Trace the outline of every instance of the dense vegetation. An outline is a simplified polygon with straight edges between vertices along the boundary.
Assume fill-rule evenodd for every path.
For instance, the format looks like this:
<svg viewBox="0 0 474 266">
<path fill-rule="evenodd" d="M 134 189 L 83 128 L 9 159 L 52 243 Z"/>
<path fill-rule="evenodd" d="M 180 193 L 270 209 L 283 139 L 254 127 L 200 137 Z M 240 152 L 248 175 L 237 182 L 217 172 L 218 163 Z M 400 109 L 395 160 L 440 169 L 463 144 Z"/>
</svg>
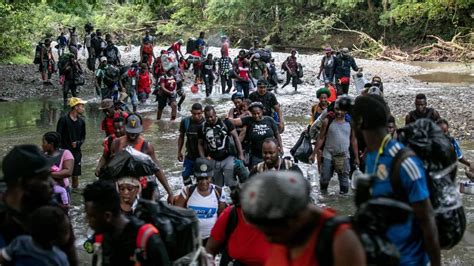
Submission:
<svg viewBox="0 0 474 266">
<path fill-rule="evenodd" d="M 253 38 L 258 38 L 269 44 L 276 45 L 320 48 L 329 42 L 334 46 L 341 46 L 355 43 L 359 48 L 378 49 L 383 45 L 405 48 L 417 46 L 434 41 L 426 36 L 434 35 L 446 40 L 451 40 L 454 36 L 466 43 L 472 43 L 474 38 L 472 32 L 474 25 L 473 15 L 474 1 L 470 0 L 289 0 L 285 1 L 265 0 L 115 0 L 67 1 L 52 0 L 30 1 L 12 1 L 0 0 L 0 56 L 3 62 L 18 56 L 30 56 L 35 42 L 46 37 L 56 37 L 62 29 L 74 26 L 82 33 L 84 24 L 89 21 L 93 23 L 95 27 L 114 34 L 117 40 L 122 43 L 137 43 L 145 29 L 152 29 L 162 42 L 168 42 L 177 38 L 186 38 L 202 30 L 208 32 L 211 40 L 222 33 L 229 35 L 234 46 L 248 46 Z"/>
</svg>

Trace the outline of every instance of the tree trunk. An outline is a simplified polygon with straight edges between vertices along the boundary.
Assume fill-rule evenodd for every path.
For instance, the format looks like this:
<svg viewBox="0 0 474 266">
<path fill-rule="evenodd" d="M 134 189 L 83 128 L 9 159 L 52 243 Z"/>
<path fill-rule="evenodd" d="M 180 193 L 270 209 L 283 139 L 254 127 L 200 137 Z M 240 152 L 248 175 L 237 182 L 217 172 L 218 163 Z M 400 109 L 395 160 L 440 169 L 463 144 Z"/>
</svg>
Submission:
<svg viewBox="0 0 474 266">
<path fill-rule="evenodd" d="M 368 10 L 369 13 L 373 13 L 374 11 L 374 5 L 372 1 L 373 0 L 367 0 Z"/>
</svg>

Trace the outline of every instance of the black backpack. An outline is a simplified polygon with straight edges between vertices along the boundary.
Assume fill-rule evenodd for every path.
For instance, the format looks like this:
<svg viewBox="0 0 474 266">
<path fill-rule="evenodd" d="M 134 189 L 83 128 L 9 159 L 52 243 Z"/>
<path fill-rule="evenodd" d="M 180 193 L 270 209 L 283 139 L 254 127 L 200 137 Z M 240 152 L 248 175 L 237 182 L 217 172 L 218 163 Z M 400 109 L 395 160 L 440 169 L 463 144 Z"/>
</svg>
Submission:
<svg viewBox="0 0 474 266">
<path fill-rule="evenodd" d="M 229 130 L 223 121 L 220 118 L 215 126 L 211 127 L 207 126 L 207 123 L 203 123 L 202 128 L 206 150 L 209 153 L 216 153 L 220 154 L 236 155 L 236 149 L 235 142 Z M 213 139 L 208 139 L 206 135 L 211 129 L 213 132 Z"/>
<path fill-rule="evenodd" d="M 41 62 L 41 53 L 43 45 L 40 43 L 38 43 L 35 48 L 35 54 L 33 62 L 33 64 L 40 64 Z"/>
<path fill-rule="evenodd" d="M 462 204 L 462 200 L 455 181 L 457 169 L 457 157 L 449 137 L 445 135 L 439 127 L 429 119 L 420 119 L 412 123 L 397 131 L 400 141 L 409 147 L 398 152 L 393 161 L 392 167 L 393 171 L 390 177 L 395 197 L 401 200 L 406 200 L 407 196 L 401 185 L 399 174 L 399 170 L 403 161 L 410 156 L 416 155 L 422 160 L 425 166 L 425 173 L 427 177 L 428 188 L 430 193 L 430 201 L 434 211 L 438 232 L 439 243 L 442 249 L 450 249 L 456 245 L 461 240 L 466 227 L 466 219 L 464 210 Z"/>
<path fill-rule="evenodd" d="M 65 69 L 67 65 L 68 64 L 69 64 L 71 58 L 74 58 L 74 55 L 71 53 L 64 53 L 59 57 L 58 64 L 58 70 L 60 75 L 64 75 L 65 73 Z"/>
<path fill-rule="evenodd" d="M 153 224 L 159 231 L 160 236 L 166 246 L 170 260 L 174 261 L 198 249 L 200 245 L 199 222 L 193 210 L 169 205 L 167 203 L 160 201 L 151 201 L 140 199 L 135 210 L 135 216 L 147 223 Z"/>
<path fill-rule="evenodd" d="M 114 83 L 119 81 L 120 75 L 120 69 L 112 65 L 108 65 L 107 69 L 105 71 L 104 82 L 108 87 L 113 86 Z"/>
<path fill-rule="evenodd" d="M 189 38 L 186 45 L 186 52 L 187 54 L 191 54 L 194 51 L 198 50 L 198 48 L 196 44 L 196 39 L 194 38 Z"/>
<path fill-rule="evenodd" d="M 110 64 L 116 64 L 118 60 L 118 53 L 117 48 L 113 45 L 108 45 L 105 49 L 105 57 L 107 58 L 107 62 Z"/>
<path fill-rule="evenodd" d="M 367 265 L 377 265 L 398 266 L 400 257 L 398 250 L 394 244 L 390 242 L 386 236 L 386 231 L 391 225 L 405 223 L 412 212 L 411 207 L 402 202 L 387 198 L 376 198 L 368 201 L 360 205 L 356 213 L 353 217 L 335 216 L 328 219 L 324 222 L 319 232 L 315 251 L 318 262 L 320 266 L 329 266 L 333 265 L 333 242 L 335 234 L 340 225 L 346 224 L 350 225 L 358 237 L 364 249 L 367 261 Z"/>
<path fill-rule="evenodd" d="M 303 72 L 303 66 L 299 63 L 297 63 L 297 74 L 298 78 L 302 78 L 304 73 Z"/>
</svg>

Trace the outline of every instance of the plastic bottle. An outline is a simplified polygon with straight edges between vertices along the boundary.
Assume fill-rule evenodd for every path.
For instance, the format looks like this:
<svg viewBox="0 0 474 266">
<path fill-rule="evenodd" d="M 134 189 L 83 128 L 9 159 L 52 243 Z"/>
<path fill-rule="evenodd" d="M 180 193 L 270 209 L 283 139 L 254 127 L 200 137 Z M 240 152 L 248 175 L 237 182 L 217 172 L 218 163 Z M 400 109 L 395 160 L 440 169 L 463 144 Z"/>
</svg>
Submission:
<svg viewBox="0 0 474 266">
<path fill-rule="evenodd" d="M 307 179 L 310 184 L 312 187 L 316 186 L 316 179 L 318 175 L 318 171 L 316 165 L 313 164 L 309 166 L 307 170 Z"/>
<path fill-rule="evenodd" d="M 351 186 L 352 190 L 356 190 L 357 188 L 357 181 L 363 174 L 357 166 L 356 168 L 352 175 L 351 180 Z"/>
<path fill-rule="evenodd" d="M 225 202 L 225 203 L 229 205 L 233 203 L 231 197 L 230 198 L 231 190 L 228 186 L 223 186 L 222 189 L 222 196 Z"/>
</svg>

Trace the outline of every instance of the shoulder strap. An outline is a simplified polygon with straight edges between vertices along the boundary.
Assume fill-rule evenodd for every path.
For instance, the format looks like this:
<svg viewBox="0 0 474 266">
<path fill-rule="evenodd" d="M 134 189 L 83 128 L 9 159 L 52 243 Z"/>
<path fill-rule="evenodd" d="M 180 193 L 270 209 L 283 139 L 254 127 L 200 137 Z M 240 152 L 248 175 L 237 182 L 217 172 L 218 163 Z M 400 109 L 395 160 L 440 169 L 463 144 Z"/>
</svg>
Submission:
<svg viewBox="0 0 474 266">
<path fill-rule="evenodd" d="M 62 158 L 65 151 L 64 149 L 59 149 L 59 155 L 58 155 L 54 164 L 55 165 L 59 167 L 59 166 L 61 163 Z"/>
<path fill-rule="evenodd" d="M 219 186 L 215 185 L 214 184 L 213 189 L 218 201 L 219 201 L 220 198 L 222 194 L 222 188 Z"/>
<path fill-rule="evenodd" d="M 187 193 L 186 198 L 186 200 L 184 204 L 185 208 L 186 208 L 188 201 L 191 196 L 197 187 L 197 184 L 192 184 L 194 185 L 189 186 L 186 193 Z"/>
<path fill-rule="evenodd" d="M 145 151 L 148 145 L 148 141 L 145 140 L 144 139 L 141 147 L 140 152 L 145 153 Z"/>
<path fill-rule="evenodd" d="M 186 117 L 184 120 L 184 126 L 185 132 L 187 132 L 190 126 L 191 118 L 192 117 Z"/>
<path fill-rule="evenodd" d="M 432 119 L 433 113 L 434 113 L 434 109 L 432 108 L 427 108 L 427 113 L 426 118 L 428 119 Z"/>
<path fill-rule="evenodd" d="M 227 224 L 225 230 L 226 244 L 226 246 L 230 237 L 230 236 L 235 229 L 237 225 L 238 221 L 238 217 L 237 208 L 234 206 L 233 206 L 229 214 L 229 216 Z"/>
<path fill-rule="evenodd" d="M 333 266 L 333 245 L 334 235 L 337 229 L 341 225 L 350 223 L 350 218 L 343 216 L 334 216 L 324 221 L 319 232 L 316 247 L 316 254 L 317 260 L 320 266 Z"/>
<path fill-rule="evenodd" d="M 146 260 L 146 253 L 147 245 L 149 238 L 155 234 L 159 234 L 159 232 L 157 228 L 153 225 L 148 223 L 149 224 L 144 224 L 139 228 L 136 241 L 136 261 Z"/>
<path fill-rule="evenodd" d="M 407 147 L 405 147 L 399 151 L 398 152 L 393 159 L 391 167 L 392 169 L 390 176 L 390 180 L 392 187 L 393 194 L 394 198 L 405 201 L 407 197 L 406 192 L 405 192 L 401 183 L 400 174 L 401 168 L 402 163 L 409 157 L 413 156 L 417 156 L 416 155 L 413 150 Z"/>
</svg>

